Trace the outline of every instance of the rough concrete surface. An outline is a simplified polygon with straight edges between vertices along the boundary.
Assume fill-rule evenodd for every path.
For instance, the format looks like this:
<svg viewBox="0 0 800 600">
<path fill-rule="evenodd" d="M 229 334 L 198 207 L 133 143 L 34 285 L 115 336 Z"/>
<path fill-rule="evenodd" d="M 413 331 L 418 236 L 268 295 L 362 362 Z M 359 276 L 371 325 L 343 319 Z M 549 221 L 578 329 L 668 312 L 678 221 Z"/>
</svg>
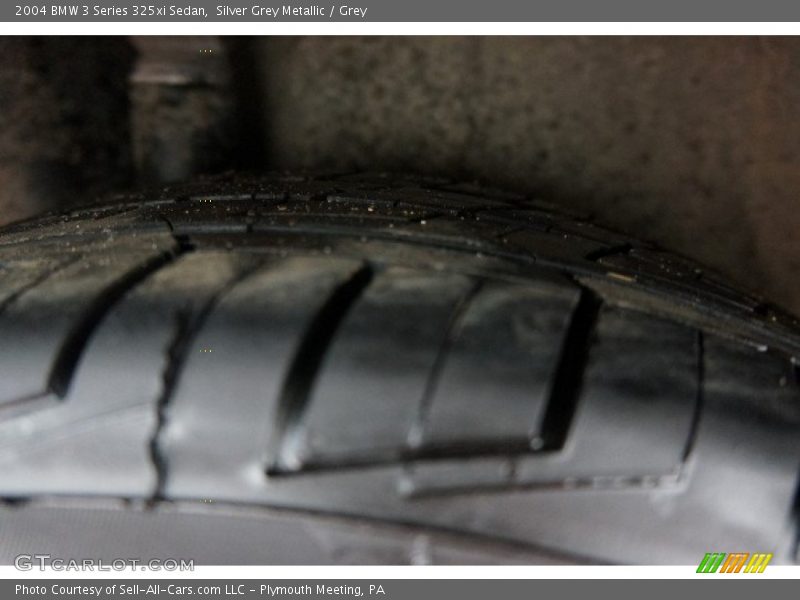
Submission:
<svg viewBox="0 0 800 600">
<path fill-rule="evenodd" d="M 284 167 L 384 168 L 450 175 L 542 194 L 548 200 L 592 212 L 599 221 L 696 258 L 796 312 L 800 312 L 800 118 L 800 38 L 558 37 L 339 38 L 311 37 L 258 40 L 257 48 L 269 164 Z"/>
<path fill-rule="evenodd" d="M 0 37 L 0 223 L 23 218 L 45 210 L 68 206 L 126 183 L 129 169 L 127 74 L 134 56 L 133 50 L 124 38 L 80 37 L 8 37 Z"/>
</svg>

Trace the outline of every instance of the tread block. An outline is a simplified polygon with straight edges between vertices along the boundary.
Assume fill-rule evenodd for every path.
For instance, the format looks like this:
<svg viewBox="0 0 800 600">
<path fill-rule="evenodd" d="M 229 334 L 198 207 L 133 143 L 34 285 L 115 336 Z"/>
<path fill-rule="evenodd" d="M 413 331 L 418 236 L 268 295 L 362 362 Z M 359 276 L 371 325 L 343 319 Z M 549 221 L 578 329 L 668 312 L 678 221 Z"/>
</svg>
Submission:
<svg viewBox="0 0 800 600">
<path fill-rule="evenodd" d="M 509 446 L 526 449 L 539 433 L 562 343 L 579 295 L 578 287 L 494 282 L 485 284 L 469 304 L 458 326 L 438 378 L 427 419 L 422 425 L 421 453 L 450 446 L 467 451 L 472 446 L 502 449 Z"/>
<path fill-rule="evenodd" d="M 175 335 L 176 315 L 196 312 L 212 296 L 225 288 L 248 262 L 247 257 L 226 253 L 209 252 L 186 255 L 163 267 L 128 293 L 106 316 L 87 346 L 66 397 L 54 400 L 45 408 L 0 421 L 0 493 L 6 496 L 39 493 L 117 494 L 132 497 L 149 497 L 155 482 L 155 469 L 151 461 L 149 442 L 157 428 L 156 406 L 163 389 L 163 376 L 169 359 L 165 357 Z"/>
<path fill-rule="evenodd" d="M 62 346 L 76 326 L 88 312 L 102 308 L 91 304 L 106 290 L 160 255 L 173 244 L 171 236 L 152 236 L 152 246 L 139 238 L 136 244 L 120 243 L 114 245 L 105 254 L 93 254 L 69 265 L 19 296 L 0 315 L 0 340 L 22 340 L 17 344 L 7 344 L 0 348 L 0 407 L 15 400 L 43 395 L 49 392 L 49 379 Z"/>
<path fill-rule="evenodd" d="M 441 346 L 448 335 L 450 320 L 458 304 L 475 284 L 470 278 L 459 275 L 392 267 L 377 275 L 342 323 L 318 376 L 306 409 L 292 440 L 291 463 L 300 467 L 357 463 L 396 458 L 404 453 Z"/>
<path fill-rule="evenodd" d="M 534 457 L 523 459 L 518 467 L 519 481 L 525 483 L 541 480 L 590 479 L 605 477 L 625 478 L 674 475 L 681 466 L 692 429 L 698 395 L 697 335 L 694 330 L 644 314 L 606 307 L 601 309 L 582 384 L 582 391 L 564 448 L 540 460 Z"/>
<path fill-rule="evenodd" d="M 160 444 L 169 462 L 168 493 L 182 493 L 212 479 L 222 495 L 231 494 L 255 481 L 263 481 L 266 467 L 276 462 L 288 414 L 282 414 L 287 408 L 282 403 L 288 374 L 310 324 L 334 291 L 363 268 L 362 261 L 321 256 L 270 260 L 227 293 L 209 316 L 196 338 L 195 351 L 187 358 L 180 384 L 167 408 Z"/>
<path fill-rule="evenodd" d="M 787 356 L 780 353 L 742 344 L 721 337 L 706 335 L 704 341 L 704 372 L 703 413 L 700 420 L 693 455 L 688 519 L 694 518 L 696 523 L 713 523 L 712 516 L 724 515 L 716 525 L 726 535 L 746 541 L 738 547 L 767 547 L 776 554 L 775 561 L 789 561 L 796 539 L 797 515 L 794 511 L 798 488 L 798 465 L 800 461 L 800 391 L 793 377 L 793 366 Z"/>
</svg>

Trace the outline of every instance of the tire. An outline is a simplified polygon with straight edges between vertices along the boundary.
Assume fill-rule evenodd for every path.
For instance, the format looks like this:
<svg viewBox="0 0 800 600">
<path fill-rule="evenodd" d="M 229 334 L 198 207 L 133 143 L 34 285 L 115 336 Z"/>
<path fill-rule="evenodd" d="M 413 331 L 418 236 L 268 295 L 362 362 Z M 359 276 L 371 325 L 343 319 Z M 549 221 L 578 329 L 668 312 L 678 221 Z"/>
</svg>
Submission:
<svg viewBox="0 0 800 600">
<path fill-rule="evenodd" d="M 207 564 L 352 563 L 599 563 L 694 564 L 711 551 L 773 552 L 773 564 L 797 562 L 800 399 L 795 358 L 800 352 L 798 321 L 730 287 L 691 262 L 516 196 L 444 181 L 366 176 L 222 178 L 115 199 L 112 203 L 16 224 L 0 231 L 0 560 L 8 565 L 18 553 L 45 552 L 55 556 L 172 556 Z"/>
</svg>

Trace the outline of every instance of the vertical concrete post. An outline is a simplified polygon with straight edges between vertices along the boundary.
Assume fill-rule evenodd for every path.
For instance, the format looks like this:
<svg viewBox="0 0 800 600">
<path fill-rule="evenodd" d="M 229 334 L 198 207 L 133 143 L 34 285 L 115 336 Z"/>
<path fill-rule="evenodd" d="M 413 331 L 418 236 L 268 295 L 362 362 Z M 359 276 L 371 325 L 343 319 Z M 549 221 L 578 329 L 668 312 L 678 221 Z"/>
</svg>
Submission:
<svg viewBox="0 0 800 600">
<path fill-rule="evenodd" d="M 133 155 L 139 181 L 146 184 L 176 182 L 200 174 L 223 170 L 231 164 L 234 123 L 233 98 L 228 61 L 223 44 L 217 37 L 134 37 L 133 42 L 139 54 L 130 82 Z"/>
</svg>

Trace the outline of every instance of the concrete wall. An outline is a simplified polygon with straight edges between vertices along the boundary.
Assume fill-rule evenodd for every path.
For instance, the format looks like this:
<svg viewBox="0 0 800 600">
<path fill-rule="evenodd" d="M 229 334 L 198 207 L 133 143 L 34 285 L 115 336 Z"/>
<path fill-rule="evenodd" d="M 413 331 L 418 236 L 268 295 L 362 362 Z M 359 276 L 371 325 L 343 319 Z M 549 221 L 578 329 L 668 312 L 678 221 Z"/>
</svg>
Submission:
<svg viewBox="0 0 800 600">
<path fill-rule="evenodd" d="M 79 37 L 0 37 L 0 224 L 30 216 L 46 210 L 63 208 L 129 183 L 130 169 L 129 109 L 127 89 L 128 72 L 132 67 L 135 53 L 125 38 Z"/>
</svg>

